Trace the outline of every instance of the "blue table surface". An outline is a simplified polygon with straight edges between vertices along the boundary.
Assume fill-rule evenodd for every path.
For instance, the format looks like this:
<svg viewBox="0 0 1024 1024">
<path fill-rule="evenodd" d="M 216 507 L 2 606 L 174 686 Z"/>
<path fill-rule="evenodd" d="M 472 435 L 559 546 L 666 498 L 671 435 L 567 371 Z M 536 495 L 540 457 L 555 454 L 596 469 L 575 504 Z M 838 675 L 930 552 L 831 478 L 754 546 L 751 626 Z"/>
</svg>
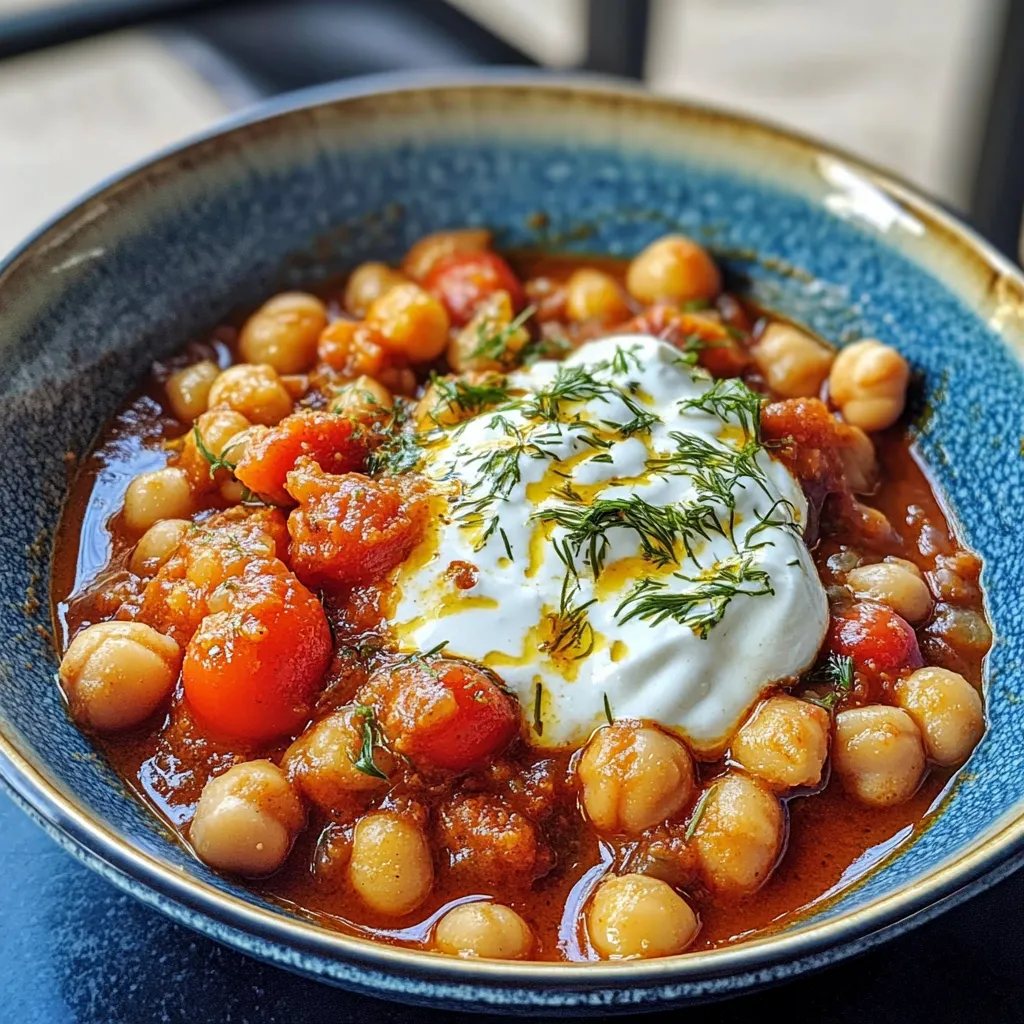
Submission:
<svg viewBox="0 0 1024 1024">
<path fill-rule="evenodd" d="M 395 1005 L 330 988 L 254 961 L 186 930 L 120 892 L 62 851 L 0 794 L 0 1023 L 99 1024 L 170 1022 L 234 1024 L 371 1021 L 375 1024 L 469 1020 L 479 1017 Z M 716 1005 L 650 1016 L 646 1020 L 749 1022 L 766 1017 L 807 1021 L 905 1022 L 1024 1021 L 1024 871 L 972 901 L 861 958 L 779 988 Z"/>
</svg>

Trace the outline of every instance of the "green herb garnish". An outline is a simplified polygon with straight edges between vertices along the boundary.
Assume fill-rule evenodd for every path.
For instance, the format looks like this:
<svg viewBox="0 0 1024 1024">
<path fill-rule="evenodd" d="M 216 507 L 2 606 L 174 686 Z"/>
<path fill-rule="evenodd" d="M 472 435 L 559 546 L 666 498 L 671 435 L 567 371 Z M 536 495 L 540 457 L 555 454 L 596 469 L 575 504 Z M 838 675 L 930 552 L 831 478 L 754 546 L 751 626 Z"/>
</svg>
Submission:
<svg viewBox="0 0 1024 1024">
<path fill-rule="evenodd" d="M 692 839 L 703 816 L 715 786 L 713 783 L 709 788 L 704 791 L 696 804 L 693 812 L 684 834 L 684 839 L 688 842 Z"/>
<path fill-rule="evenodd" d="M 238 463 L 229 461 L 224 457 L 232 448 L 237 447 L 237 443 L 222 450 L 221 454 L 217 455 L 207 447 L 199 429 L 197 422 L 193 426 L 193 436 L 197 450 L 209 464 L 209 475 L 212 480 L 218 470 L 224 469 L 233 474 Z"/>
<path fill-rule="evenodd" d="M 621 625 L 636 617 L 655 626 L 668 619 L 688 627 L 702 639 L 706 639 L 711 629 L 721 621 L 729 604 L 738 596 L 758 596 L 775 594 L 768 574 L 754 566 L 752 555 L 748 553 L 723 559 L 694 578 L 676 572 L 670 577 L 686 585 L 679 591 L 669 591 L 667 581 L 650 578 L 641 579 L 616 609 L 616 617 Z"/>
<path fill-rule="evenodd" d="M 604 712 L 608 725 L 614 725 L 614 718 L 607 693 L 603 693 L 603 702 Z"/>
<path fill-rule="evenodd" d="M 381 733 L 377 724 L 375 713 L 372 707 L 358 703 L 355 707 L 355 714 L 363 719 L 361 746 L 357 757 L 351 758 L 353 766 L 362 774 L 387 781 L 388 777 L 376 764 L 374 758 L 374 752 L 378 747 L 387 749 Z"/>
<path fill-rule="evenodd" d="M 830 711 L 834 709 L 847 693 L 853 690 L 855 679 L 855 666 L 853 657 L 848 655 L 838 655 L 832 652 L 820 675 L 824 677 L 823 681 L 830 686 L 829 692 L 823 696 L 805 694 L 805 699 Z"/>
<path fill-rule="evenodd" d="M 490 359 L 503 364 L 511 361 L 510 356 L 514 359 L 515 353 L 510 354 L 508 348 L 510 340 L 525 324 L 528 319 L 537 311 L 535 305 L 527 307 L 507 325 L 496 330 L 497 324 L 494 320 L 484 319 L 477 328 L 477 343 L 469 356 Z"/>
</svg>

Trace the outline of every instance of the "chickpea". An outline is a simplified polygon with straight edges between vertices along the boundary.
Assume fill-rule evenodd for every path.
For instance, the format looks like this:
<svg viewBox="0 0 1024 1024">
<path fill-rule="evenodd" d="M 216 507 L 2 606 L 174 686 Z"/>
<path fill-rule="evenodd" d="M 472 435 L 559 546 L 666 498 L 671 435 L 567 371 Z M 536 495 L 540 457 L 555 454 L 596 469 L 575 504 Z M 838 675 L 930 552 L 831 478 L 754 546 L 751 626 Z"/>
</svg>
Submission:
<svg viewBox="0 0 1024 1024">
<path fill-rule="evenodd" d="M 488 902 L 474 902 L 455 907 L 444 915 L 437 924 L 434 934 L 434 944 L 442 952 L 467 958 L 520 959 L 527 957 L 532 950 L 534 939 L 531 929 L 515 911 L 502 905 Z"/>
<path fill-rule="evenodd" d="M 369 423 L 382 421 L 390 415 L 394 405 L 394 400 L 389 390 L 370 376 L 362 375 L 339 391 L 330 404 L 330 410 L 361 422 Z"/>
<path fill-rule="evenodd" d="M 126 490 L 123 513 L 125 523 L 130 530 L 145 531 L 162 519 L 178 519 L 188 517 L 192 511 L 192 493 L 186 473 L 181 468 L 167 467 L 162 469 L 141 474 L 133 479 Z"/>
<path fill-rule="evenodd" d="M 318 337 L 328 322 L 327 311 L 322 301 L 314 295 L 300 292 L 285 292 L 274 296 L 249 317 L 241 329 L 238 351 L 247 364 L 267 364 L 280 374 L 298 374 L 310 369 L 315 361 Z"/>
<path fill-rule="evenodd" d="M 739 729 L 732 743 L 731 756 L 742 767 L 774 788 L 785 789 L 798 786 L 814 786 L 820 782 L 822 770 L 827 755 L 831 724 L 829 714 L 822 708 L 785 694 L 779 694 L 763 702 Z"/>
<path fill-rule="evenodd" d="M 336 320 L 323 331 L 318 342 L 318 357 L 331 368 L 348 376 L 366 375 L 376 377 L 385 366 L 386 356 L 383 348 L 378 342 L 376 333 L 363 323 L 349 320 Z"/>
<path fill-rule="evenodd" d="M 209 396 L 211 409 L 227 407 L 240 413 L 253 423 L 273 426 L 292 412 L 292 398 L 282 384 L 275 369 L 270 365 L 241 363 L 231 367 L 222 372 L 214 383 Z"/>
<path fill-rule="evenodd" d="M 230 409 L 215 409 L 201 415 L 192 429 L 185 435 L 179 463 L 180 467 L 187 475 L 193 490 L 198 493 L 210 492 L 229 479 L 230 474 L 227 469 L 213 470 L 213 465 L 204 452 L 215 458 L 235 464 L 241 456 L 243 450 L 235 447 L 252 424 L 240 413 Z"/>
<path fill-rule="evenodd" d="M 402 262 L 401 267 L 404 273 L 415 280 L 423 280 L 438 261 L 451 255 L 485 251 L 491 246 L 491 232 L 485 229 L 462 229 L 439 232 L 422 237 L 410 248 Z"/>
<path fill-rule="evenodd" d="M 878 472 L 876 455 L 874 446 L 867 434 L 858 427 L 849 427 L 845 435 L 845 443 L 839 447 L 838 451 L 848 485 L 855 494 L 869 494 L 874 488 Z"/>
<path fill-rule="evenodd" d="M 430 362 L 442 355 L 448 343 L 450 323 L 447 311 L 439 300 L 416 284 L 410 282 L 397 285 L 372 303 L 367 313 L 366 323 L 378 333 L 380 342 L 388 351 L 405 356 L 409 361 L 416 363 Z"/>
<path fill-rule="evenodd" d="M 930 592 L 919 570 L 911 563 L 902 560 L 888 561 L 857 567 L 847 573 L 844 581 L 858 599 L 875 601 L 886 605 L 910 623 L 920 623 L 928 616 L 932 605 Z"/>
<path fill-rule="evenodd" d="M 699 923 L 690 905 L 665 882 L 645 875 L 628 874 L 606 878 L 600 885 L 593 896 L 587 915 L 588 934 L 595 949 L 602 959 L 636 959 L 675 955 L 683 952 L 692 942 L 699 928 Z"/>
<path fill-rule="evenodd" d="M 356 318 L 363 318 L 373 302 L 392 288 L 409 280 L 407 275 L 380 262 L 368 262 L 359 265 L 351 274 L 346 284 L 343 300 L 343 306 L 350 315 Z"/>
<path fill-rule="evenodd" d="M 76 635 L 60 662 L 59 675 L 76 720 L 100 731 L 114 731 L 133 727 L 148 718 L 168 697 L 178 677 L 183 652 L 175 641 L 144 624 L 135 622 L 106 622 L 88 626 Z"/>
<path fill-rule="evenodd" d="M 843 711 L 836 716 L 833 750 L 833 765 L 848 792 L 865 804 L 881 807 L 903 803 L 916 792 L 925 770 L 925 754 L 920 732 L 912 717 L 900 708 L 881 705 L 868 705 Z"/>
<path fill-rule="evenodd" d="M 722 280 L 717 266 L 706 250 L 692 240 L 682 235 L 667 235 L 652 243 L 633 259 L 628 268 L 626 282 L 628 291 L 634 298 L 643 303 L 668 302 L 683 302 L 700 299 L 712 300 L 722 289 Z"/>
<path fill-rule="evenodd" d="M 908 712 L 921 731 L 928 756 L 941 766 L 953 766 L 965 761 L 978 742 L 984 730 L 984 718 L 981 698 L 976 689 L 960 674 L 940 667 L 923 667 L 897 682 L 894 691 L 899 706 Z"/>
<path fill-rule="evenodd" d="M 459 331 L 449 344 L 446 355 L 450 366 L 459 373 L 507 370 L 516 364 L 520 354 L 530 340 L 529 331 L 523 326 L 510 330 L 515 315 L 509 292 L 499 290 L 483 300 L 469 323 Z"/>
<path fill-rule="evenodd" d="M 784 829 L 784 814 L 778 799 L 759 783 L 743 774 L 732 772 L 712 783 L 693 833 L 702 875 L 709 888 L 731 895 L 745 895 L 755 892 L 769 877 L 776 863 L 782 844 Z"/>
<path fill-rule="evenodd" d="M 191 527 L 191 523 L 184 519 L 166 519 L 158 522 L 148 529 L 138 542 L 132 554 L 129 565 L 131 572 L 140 577 L 152 576 L 174 553 Z"/>
<path fill-rule="evenodd" d="M 206 863 L 215 868 L 249 877 L 261 877 L 273 873 L 284 863 L 298 834 L 305 822 L 305 813 L 300 798 L 281 770 L 268 760 L 256 760 L 235 765 L 205 784 L 189 829 L 189 837 L 196 854 Z"/>
<path fill-rule="evenodd" d="M 840 350 L 833 363 L 829 378 L 830 399 L 841 412 L 846 422 L 870 432 L 884 429 L 894 424 L 903 412 L 910 372 L 907 362 L 896 350 L 876 340 L 866 339 L 852 344 Z"/>
<path fill-rule="evenodd" d="M 349 877 L 354 890 L 372 911 L 389 916 L 400 916 L 410 912 L 420 905 L 430 893 L 433 883 L 433 865 L 429 845 L 421 829 L 410 820 L 390 812 L 377 812 L 365 816 L 356 824 L 349 868 Z"/>
<path fill-rule="evenodd" d="M 190 422 L 207 410 L 210 389 L 220 372 L 216 363 L 210 360 L 205 360 L 186 367 L 172 374 L 166 382 L 165 389 L 172 412 L 177 419 L 183 422 Z"/>
<path fill-rule="evenodd" d="M 788 324 L 774 323 L 768 326 L 752 350 L 753 357 L 771 390 L 783 398 L 816 397 L 828 376 L 835 356 L 834 352 L 804 332 Z"/>
<path fill-rule="evenodd" d="M 580 268 L 571 275 L 565 285 L 565 302 L 567 317 L 576 322 L 599 320 L 605 323 L 614 323 L 628 318 L 631 311 L 620 286 L 616 280 L 608 274 L 592 268 Z"/>
<path fill-rule="evenodd" d="M 584 807 L 593 824 L 602 831 L 635 835 L 670 818 L 690 801 L 694 784 L 693 766 L 687 750 L 679 741 L 655 728 L 624 723 L 616 723 L 596 732 L 585 749 L 577 767 Z"/>
<path fill-rule="evenodd" d="M 387 780 L 360 771 L 355 766 L 363 745 L 364 718 L 352 707 L 345 707 L 323 719 L 307 730 L 294 742 L 285 754 L 282 762 L 293 781 L 309 799 L 328 812 L 342 805 L 349 794 L 375 791 L 387 786 Z M 386 775 L 392 766 L 393 759 L 385 749 L 375 745 L 372 756 L 375 766 Z"/>
</svg>

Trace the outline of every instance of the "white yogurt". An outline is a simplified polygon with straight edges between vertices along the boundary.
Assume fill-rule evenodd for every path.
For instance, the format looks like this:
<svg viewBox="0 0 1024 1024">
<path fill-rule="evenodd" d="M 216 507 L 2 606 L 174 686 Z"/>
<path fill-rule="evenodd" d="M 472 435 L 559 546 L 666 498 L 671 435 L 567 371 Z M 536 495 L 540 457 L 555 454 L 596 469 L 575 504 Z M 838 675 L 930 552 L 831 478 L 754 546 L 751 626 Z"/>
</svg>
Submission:
<svg viewBox="0 0 1024 1024">
<path fill-rule="evenodd" d="M 606 717 L 650 719 L 678 733 L 698 753 L 718 753 L 765 688 L 811 665 L 829 622 L 826 597 L 802 537 L 807 508 L 800 486 L 780 463 L 774 461 L 725 404 L 711 402 L 706 412 L 685 403 L 721 395 L 723 386 L 687 364 L 672 346 L 648 336 L 629 335 L 589 343 L 561 363 L 543 361 L 509 376 L 510 400 L 442 432 L 426 447 L 420 468 L 448 496 L 448 515 L 396 575 L 397 607 L 392 625 L 403 647 L 427 650 L 447 641 L 446 651 L 492 666 L 522 703 L 531 741 L 541 746 L 579 746 Z M 608 523 L 624 515 L 604 503 L 624 498 L 630 523 L 597 530 L 598 575 L 589 563 L 589 542 L 546 516 L 567 516 L 573 527 L 590 510 L 601 509 Z M 455 561 L 477 567 L 476 585 L 459 591 L 448 568 Z M 707 539 L 670 522 L 702 505 Z M 562 391 L 603 391 L 600 396 L 554 402 L 551 385 Z M 663 553 L 666 565 L 643 557 L 641 533 Z M 729 596 L 718 616 L 710 604 L 712 582 Z M 645 507 L 659 524 L 669 516 L 668 538 L 648 530 Z M 702 455 L 680 463 L 680 450 L 703 444 Z M 556 651 L 552 649 L 580 606 L 587 605 Z M 629 600 L 643 579 L 653 579 L 648 594 Z M 670 605 L 661 621 L 651 599 Z M 541 411 L 530 401 L 547 395 Z M 558 555 L 567 551 L 575 571 Z"/>
</svg>

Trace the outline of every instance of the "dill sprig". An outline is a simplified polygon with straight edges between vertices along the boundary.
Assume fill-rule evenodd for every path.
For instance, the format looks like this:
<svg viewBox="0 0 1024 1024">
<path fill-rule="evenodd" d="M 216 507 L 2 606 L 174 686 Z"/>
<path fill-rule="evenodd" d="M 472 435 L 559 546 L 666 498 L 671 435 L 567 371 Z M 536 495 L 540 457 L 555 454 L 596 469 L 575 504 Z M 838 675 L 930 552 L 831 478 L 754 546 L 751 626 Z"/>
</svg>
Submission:
<svg viewBox="0 0 1024 1024">
<path fill-rule="evenodd" d="M 526 306 L 509 324 L 502 327 L 493 319 L 484 318 L 477 328 L 477 343 L 470 356 L 490 359 L 503 364 L 511 362 L 517 353 L 509 352 L 509 344 L 515 334 L 521 330 L 529 319 L 537 311 L 535 306 Z"/>
<path fill-rule="evenodd" d="M 498 375 L 489 375 L 479 382 L 472 382 L 462 378 L 443 377 L 433 373 L 429 381 L 443 404 L 449 409 L 456 410 L 465 417 L 473 416 L 491 407 L 507 402 L 510 397 L 510 390 L 505 379 Z M 439 426 L 447 426 L 435 419 Z"/>
<path fill-rule="evenodd" d="M 694 410 L 716 416 L 726 422 L 735 421 L 753 441 L 760 443 L 760 417 L 762 398 L 742 381 L 736 378 L 717 379 L 710 389 L 699 397 L 680 400 L 677 404 L 681 411 Z"/>
<path fill-rule="evenodd" d="M 706 503 L 655 505 L 648 502 L 637 494 L 625 498 L 597 499 L 588 506 L 569 502 L 540 510 L 531 517 L 544 522 L 551 522 L 566 530 L 565 549 L 577 558 L 581 555 L 596 579 L 603 569 L 610 544 L 608 533 L 615 529 L 631 529 L 638 537 L 643 557 L 654 565 L 661 567 L 678 561 L 677 548 L 682 545 L 687 555 L 695 561 L 694 545 L 698 538 L 710 541 L 712 534 L 726 536 L 714 509 Z"/>
<path fill-rule="evenodd" d="M 555 542 L 554 549 L 567 568 L 561 588 L 559 610 L 551 616 L 552 624 L 552 639 L 540 646 L 550 654 L 576 650 L 580 651 L 572 660 L 580 660 L 592 653 L 595 643 L 594 631 L 587 616 L 587 609 L 596 602 L 596 598 L 579 604 L 575 602 L 580 590 L 580 582 L 571 551 L 566 546 Z"/>
<path fill-rule="evenodd" d="M 614 718 L 607 693 L 603 692 L 603 704 L 604 712 L 608 725 L 614 725 Z"/>
<path fill-rule="evenodd" d="M 224 469 L 233 474 L 237 466 L 236 462 L 229 461 L 225 457 L 229 451 L 238 445 L 232 445 L 224 448 L 219 456 L 206 446 L 197 422 L 193 426 L 193 437 L 196 447 L 200 454 L 209 464 L 209 475 L 212 480 L 218 470 Z"/>
<path fill-rule="evenodd" d="M 694 808 L 693 812 L 684 834 L 684 839 L 687 843 L 692 839 L 699 825 L 716 784 L 712 783 L 702 794 Z"/>
<path fill-rule="evenodd" d="M 399 428 L 388 435 L 384 441 L 367 456 L 365 464 L 366 472 L 370 475 L 376 475 L 384 471 L 394 474 L 409 472 L 417 468 L 422 458 L 421 435 L 411 430 Z"/>
<path fill-rule="evenodd" d="M 853 690 L 855 679 L 855 664 L 852 656 L 832 653 L 822 670 L 815 674 L 830 687 L 824 697 L 813 694 L 804 694 L 804 699 L 832 712 L 846 694 Z"/>
<path fill-rule="evenodd" d="M 376 764 L 374 758 L 374 752 L 377 747 L 388 749 L 376 720 L 374 709 L 367 705 L 355 704 L 355 715 L 362 718 L 362 733 L 360 749 L 358 755 L 350 758 L 355 769 L 365 775 L 387 781 L 388 777 Z"/>
<path fill-rule="evenodd" d="M 654 627 L 669 618 L 687 627 L 702 639 L 706 639 L 711 629 L 721 621 L 729 604 L 738 596 L 758 596 L 774 594 L 768 573 L 755 567 L 752 554 L 745 553 L 727 557 L 695 577 L 674 573 L 671 578 L 685 584 L 682 590 L 669 591 L 667 581 L 648 578 L 639 581 L 617 608 L 615 614 L 620 625 L 636 617 Z"/>
<path fill-rule="evenodd" d="M 734 509 L 736 501 L 735 488 L 749 481 L 755 484 L 770 498 L 765 472 L 756 460 L 762 445 L 751 439 L 738 449 L 715 443 L 698 435 L 672 431 L 668 436 L 676 448 L 669 454 L 648 459 L 646 466 L 648 471 L 656 475 L 684 475 L 691 478 L 699 494 L 716 501 L 728 509 Z"/>
<path fill-rule="evenodd" d="M 505 438 L 493 447 L 478 452 L 466 459 L 466 465 L 476 465 L 478 475 L 469 489 L 469 495 L 456 503 L 453 509 L 453 517 L 464 528 L 482 528 L 482 534 L 474 550 L 480 550 L 497 531 L 500 535 L 509 558 L 514 558 L 507 535 L 500 529 L 499 513 L 494 509 L 499 501 L 507 500 L 522 478 L 522 458 L 549 459 L 555 455 L 531 437 L 524 436 L 523 432 L 505 417 L 499 414 L 491 420 L 490 427 L 501 427 Z"/>
<path fill-rule="evenodd" d="M 563 404 L 597 401 L 607 403 L 614 398 L 622 403 L 632 418 L 622 422 L 603 420 L 603 424 L 625 437 L 640 433 L 649 433 L 652 427 L 661 421 L 660 417 L 646 409 L 636 400 L 635 394 L 639 386 L 636 382 L 628 382 L 625 387 L 599 378 L 593 370 L 580 366 L 569 366 L 561 365 L 551 382 L 522 403 L 519 408 L 525 417 L 553 423 L 562 421 Z M 594 371 L 612 371 L 618 365 L 628 371 L 628 358 L 637 359 L 636 354 L 620 347 L 611 361 L 594 365 Z M 588 435 L 579 437 L 585 442 L 601 440 Z M 587 421 L 576 420 L 569 427 L 577 426 Z M 593 447 L 608 447 L 610 443 L 604 442 Z"/>
</svg>

